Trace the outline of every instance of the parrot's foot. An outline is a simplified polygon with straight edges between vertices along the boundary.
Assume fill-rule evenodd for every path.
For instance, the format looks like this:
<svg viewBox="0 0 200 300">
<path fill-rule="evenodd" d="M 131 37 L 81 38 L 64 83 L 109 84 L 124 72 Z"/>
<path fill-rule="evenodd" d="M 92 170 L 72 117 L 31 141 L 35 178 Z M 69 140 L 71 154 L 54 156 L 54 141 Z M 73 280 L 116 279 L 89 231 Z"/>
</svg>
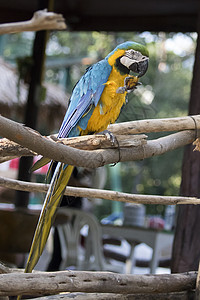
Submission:
<svg viewBox="0 0 200 300">
<path fill-rule="evenodd" d="M 106 137 L 111 143 L 113 146 L 115 143 L 116 139 L 115 135 L 108 130 L 104 130 L 104 131 L 97 133 L 97 135 L 100 134 L 101 135 L 102 134 L 106 136 Z"/>
<path fill-rule="evenodd" d="M 127 92 L 129 93 L 134 91 L 137 87 L 137 85 L 139 85 L 142 83 L 138 82 L 138 77 L 133 76 L 129 76 L 124 79 L 124 85 L 123 87 L 119 87 L 116 91 L 116 93 L 119 93 L 124 94 L 122 93 Z"/>
<path fill-rule="evenodd" d="M 116 143 L 118 147 L 119 157 L 118 161 L 111 165 L 111 166 L 115 166 L 119 161 L 120 163 L 121 157 L 120 148 L 119 143 L 115 135 L 108 130 L 105 130 L 103 131 L 95 134 L 102 134 L 106 136 L 106 138 L 110 141 L 113 146 L 114 146 Z"/>
</svg>

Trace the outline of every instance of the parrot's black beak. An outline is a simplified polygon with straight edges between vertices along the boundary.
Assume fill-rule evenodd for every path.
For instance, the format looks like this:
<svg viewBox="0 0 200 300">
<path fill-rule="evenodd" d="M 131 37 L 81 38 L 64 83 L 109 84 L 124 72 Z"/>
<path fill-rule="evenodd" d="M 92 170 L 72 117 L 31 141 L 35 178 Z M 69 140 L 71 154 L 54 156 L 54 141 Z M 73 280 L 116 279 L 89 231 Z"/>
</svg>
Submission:
<svg viewBox="0 0 200 300">
<path fill-rule="evenodd" d="M 134 61 L 129 67 L 130 70 L 136 73 L 138 73 L 138 77 L 142 77 L 146 72 L 148 68 L 148 64 L 149 58 L 147 57 L 143 57 L 142 59 L 138 61 Z"/>
</svg>

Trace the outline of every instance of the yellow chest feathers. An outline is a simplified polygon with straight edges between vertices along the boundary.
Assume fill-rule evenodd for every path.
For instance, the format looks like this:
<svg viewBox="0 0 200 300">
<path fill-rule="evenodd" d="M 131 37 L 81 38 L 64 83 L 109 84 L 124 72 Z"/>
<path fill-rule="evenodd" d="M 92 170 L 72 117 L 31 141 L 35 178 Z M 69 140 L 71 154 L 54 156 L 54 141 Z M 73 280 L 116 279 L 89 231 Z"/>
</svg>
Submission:
<svg viewBox="0 0 200 300">
<path fill-rule="evenodd" d="M 125 102 L 125 99 L 127 92 L 126 92 L 122 94 L 116 93 L 116 91 L 119 87 L 124 86 L 124 80 L 127 75 L 122 76 L 113 68 L 107 82 L 105 83 L 105 87 L 98 104 L 95 108 L 91 117 L 89 121 L 88 122 L 87 129 L 82 132 L 82 134 L 87 134 L 91 132 L 100 132 L 106 129 L 107 127 L 110 123 L 114 123 L 118 117 L 122 107 Z"/>
</svg>

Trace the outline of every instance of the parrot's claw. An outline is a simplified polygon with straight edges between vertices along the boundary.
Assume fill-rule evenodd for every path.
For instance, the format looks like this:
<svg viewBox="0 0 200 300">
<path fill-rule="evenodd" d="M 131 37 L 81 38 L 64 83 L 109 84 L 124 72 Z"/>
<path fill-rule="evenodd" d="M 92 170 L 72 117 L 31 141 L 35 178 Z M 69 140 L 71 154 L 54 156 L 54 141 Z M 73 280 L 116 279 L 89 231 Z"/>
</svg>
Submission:
<svg viewBox="0 0 200 300">
<path fill-rule="evenodd" d="M 120 163 L 121 158 L 120 149 L 119 143 L 117 139 L 113 133 L 108 130 L 105 130 L 96 134 L 101 134 L 105 135 L 107 139 L 111 142 L 111 143 L 113 147 L 116 143 L 117 144 L 119 153 L 119 157 L 118 161 L 111 165 L 112 167 L 116 165 L 119 161 Z"/>
<path fill-rule="evenodd" d="M 123 87 L 119 87 L 116 91 L 116 93 L 121 94 L 122 94 L 126 91 L 127 91 L 125 86 Z"/>
<path fill-rule="evenodd" d="M 138 77 L 130 76 L 129 76 L 124 79 L 124 85 L 123 87 L 119 87 L 116 91 L 116 93 L 124 94 L 122 93 L 126 92 L 129 93 L 134 91 L 137 87 L 138 85 L 142 85 L 140 84 L 142 83 L 138 82 Z"/>
<path fill-rule="evenodd" d="M 97 135 L 100 134 L 102 134 L 106 136 L 106 137 L 111 143 L 113 146 L 115 144 L 116 138 L 113 133 L 112 133 L 108 130 L 104 130 L 104 131 L 97 133 Z"/>
</svg>

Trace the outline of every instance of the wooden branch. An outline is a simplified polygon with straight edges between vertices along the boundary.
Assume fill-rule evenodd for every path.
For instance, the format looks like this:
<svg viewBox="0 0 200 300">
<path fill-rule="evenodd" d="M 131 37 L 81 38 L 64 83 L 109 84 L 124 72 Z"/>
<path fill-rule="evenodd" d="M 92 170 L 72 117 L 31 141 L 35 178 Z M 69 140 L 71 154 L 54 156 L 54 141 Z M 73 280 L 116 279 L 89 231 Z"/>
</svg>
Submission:
<svg viewBox="0 0 200 300">
<path fill-rule="evenodd" d="M 146 294 L 127 294 L 121 295 L 123 294 L 103 293 L 69 293 L 50 296 L 39 297 L 35 298 L 31 298 L 30 300 L 66 300 L 70 299 L 81 300 L 134 300 L 153 300 L 151 299 L 161 300 L 165 299 L 166 300 L 179 300 L 193 299 L 193 291 L 189 292 L 187 291 L 183 291 L 185 292 L 166 293 Z M 190 297 L 189 295 L 190 292 Z"/>
<path fill-rule="evenodd" d="M 55 295 L 51 296 L 47 296 L 36 298 L 30 298 L 33 300 L 58 300 L 73 299 L 81 300 L 92 299 L 90 300 L 97 299 L 107 300 L 112 299 L 127 300 L 134 299 L 135 295 L 136 294 L 125 294 L 127 295 L 108 293 L 82 293 L 78 292 L 80 293 L 71 293 Z M 183 291 L 185 292 L 165 293 L 156 293 L 156 299 L 174 299 L 175 296 L 176 298 L 177 299 L 185 299 L 186 293 L 188 293 L 188 291 Z M 4 274 L 20 272 L 22 273 L 25 271 L 22 269 L 10 268 L 5 266 L 0 263 L 0 274 Z M 150 294 L 152 295 L 146 294 L 137 294 L 137 299 L 139 300 L 143 300 L 148 299 L 154 295 Z M 39 271 L 33 271 L 34 273 L 38 273 Z M 0 296 L 0 300 L 5 298 Z"/>
<path fill-rule="evenodd" d="M 65 191 L 65 195 L 80 197 L 97 198 L 111 200 L 116 201 L 133 203 L 152 204 L 174 205 L 179 204 L 200 204 L 200 199 L 193 197 L 169 196 L 149 195 L 135 194 L 131 194 L 113 191 L 87 188 L 79 188 L 67 186 Z M 32 183 L 24 182 L 17 180 L 0 177 L 0 186 L 7 188 L 23 191 L 35 192 L 39 192 L 46 193 L 48 189 L 49 185 L 47 184 Z"/>
<path fill-rule="evenodd" d="M 180 274 L 145 275 L 133 275 L 117 274 L 109 272 L 62 271 L 58 272 L 28 273 L 19 273 L 0 274 L 0 296 L 28 295 L 57 294 L 61 292 L 75 292 L 98 293 L 134 294 L 143 293 L 143 294 L 150 293 L 167 293 L 191 290 L 195 288 L 196 274 L 195 272 L 191 272 Z"/>
<path fill-rule="evenodd" d="M 200 115 L 193 115 L 195 116 L 179 117 L 175 118 L 155 119 L 151 119 L 135 121 L 122 123 L 114 124 L 108 126 L 108 130 L 115 134 L 115 133 L 120 134 L 129 134 L 148 133 L 153 132 L 174 131 L 189 130 L 196 129 L 200 129 Z"/>
<path fill-rule="evenodd" d="M 140 135 L 115 135 L 115 141 L 113 142 L 106 137 L 106 135 L 95 135 L 75 137 L 74 138 L 58 139 L 53 136 L 49 136 L 57 143 L 61 143 L 68 146 L 79 149 L 95 150 L 96 149 L 107 149 L 111 148 L 115 149 L 120 147 L 133 147 L 145 145 L 147 136 L 143 134 Z M 20 145 L 5 138 L 2 139 L 0 139 L 0 163 L 11 159 L 16 157 L 25 156 L 33 156 L 38 154 Z"/>
<path fill-rule="evenodd" d="M 115 137 L 114 141 L 112 141 L 105 135 L 98 134 L 96 135 L 82 136 L 78 137 L 70 138 L 55 139 L 55 142 L 61 143 L 65 145 L 84 150 L 108 149 L 124 148 L 129 147 L 136 147 L 144 145 L 147 143 L 146 140 L 147 136 L 143 134 L 141 135 L 120 135 L 116 134 Z"/>
<path fill-rule="evenodd" d="M 0 263 L 0 274 L 14 273 L 19 272 L 24 272 L 24 270 L 23 269 L 11 268 L 4 265 Z"/>
<path fill-rule="evenodd" d="M 34 13 L 34 14 L 31 20 L 22 22 L 9 23 L 3 24 L 0 25 L 0 34 L 14 33 L 26 31 L 30 31 L 49 30 L 61 30 L 66 29 L 66 26 L 65 21 L 62 15 L 63 14 L 52 13 L 54 12 L 48 12 L 47 9 L 43 9 L 45 10 L 40 10 Z"/>
<path fill-rule="evenodd" d="M 0 163 L 10 160 L 17 157 L 26 156 L 34 156 L 38 154 L 16 143 L 5 138 L 1 138 L 3 139 L 0 139 Z"/>
<path fill-rule="evenodd" d="M 146 145 L 130 148 L 113 149 L 105 150 L 103 149 L 91 151 L 80 150 L 62 144 L 58 144 L 51 140 L 42 136 L 37 132 L 18 123 L 0 116 L 0 136 L 5 137 L 35 152 L 51 159 L 55 161 L 59 161 L 67 164 L 91 168 L 96 168 L 104 165 L 122 161 L 126 161 L 139 160 L 161 154 L 193 142 L 196 137 L 196 133 L 195 130 L 182 131 L 156 140 L 148 141 Z"/>
<path fill-rule="evenodd" d="M 6 266 L 0 263 L 0 274 L 10 273 L 9 270 L 9 269 L 11 269 Z"/>
</svg>

